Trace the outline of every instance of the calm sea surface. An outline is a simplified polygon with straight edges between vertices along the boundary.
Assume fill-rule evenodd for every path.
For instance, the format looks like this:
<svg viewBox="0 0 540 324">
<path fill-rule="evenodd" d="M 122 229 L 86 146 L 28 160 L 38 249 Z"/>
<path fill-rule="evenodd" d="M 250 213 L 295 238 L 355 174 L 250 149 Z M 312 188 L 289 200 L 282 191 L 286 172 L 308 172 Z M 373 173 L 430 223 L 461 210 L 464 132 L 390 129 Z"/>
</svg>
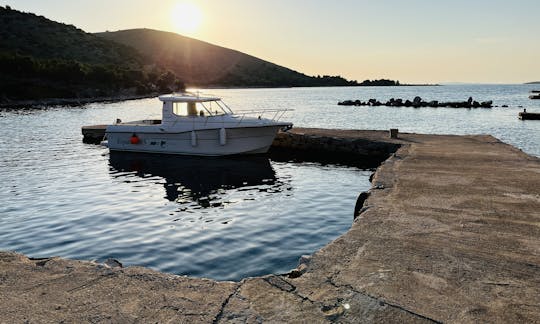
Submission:
<svg viewBox="0 0 540 324">
<path fill-rule="evenodd" d="M 21 252 L 33 257 L 58 256 L 102 261 L 112 256 L 127 265 L 140 265 L 171 273 L 234 280 L 249 276 L 285 272 L 295 267 L 300 256 L 312 253 L 350 228 L 356 198 L 360 192 L 369 189 L 369 171 L 351 167 L 308 163 L 288 163 L 273 161 L 266 157 L 217 159 L 109 154 L 106 148 L 81 143 L 81 125 L 110 123 L 116 119 L 160 118 L 160 106 L 157 98 L 108 104 L 97 103 L 73 108 L 59 107 L 40 110 L 0 111 L 0 249 Z M 360 129 L 387 129 L 396 127 L 405 132 L 460 134 L 490 134 L 533 155 L 540 156 L 540 121 L 520 121 L 516 116 L 523 108 L 540 113 L 540 102 L 527 99 L 528 91 L 536 88 L 530 85 L 453 85 L 436 87 L 246 89 L 205 91 L 222 97 L 233 109 L 292 108 L 296 110 L 286 117 L 297 126 Z M 349 99 L 411 99 L 417 95 L 428 100 L 465 100 L 470 96 L 479 101 L 493 100 L 495 105 L 508 104 L 509 108 L 482 109 L 355 107 L 336 106 L 337 101 Z"/>
</svg>

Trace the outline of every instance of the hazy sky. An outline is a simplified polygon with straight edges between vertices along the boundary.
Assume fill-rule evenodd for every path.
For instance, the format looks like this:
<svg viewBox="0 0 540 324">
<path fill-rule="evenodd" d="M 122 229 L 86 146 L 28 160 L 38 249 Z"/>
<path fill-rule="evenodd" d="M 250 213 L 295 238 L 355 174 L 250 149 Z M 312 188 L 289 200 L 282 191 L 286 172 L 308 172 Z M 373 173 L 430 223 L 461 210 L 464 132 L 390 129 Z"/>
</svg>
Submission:
<svg viewBox="0 0 540 324">
<path fill-rule="evenodd" d="M 50 19 L 74 25 L 88 32 L 110 31 L 142 27 L 176 32 L 215 44 L 238 50 L 310 75 L 325 74 L 338 75 L 359 80 L 379 78 L 388 78 L 410 83 L 463 82 L 516 83 L 540 80 L 540 0 L 406 0 L 341 0 L 337 1 L 305 0 L 153 0 L 90 0 L 86 1 L 38 0 L 0 0 L 0 4 L 45 16 Z M 200 26 L 191 32 L 181 31 L 173 21 L 173 9 L 179 2 L 188 2 L 199 8 L 201 15 Z"/>
</svg>

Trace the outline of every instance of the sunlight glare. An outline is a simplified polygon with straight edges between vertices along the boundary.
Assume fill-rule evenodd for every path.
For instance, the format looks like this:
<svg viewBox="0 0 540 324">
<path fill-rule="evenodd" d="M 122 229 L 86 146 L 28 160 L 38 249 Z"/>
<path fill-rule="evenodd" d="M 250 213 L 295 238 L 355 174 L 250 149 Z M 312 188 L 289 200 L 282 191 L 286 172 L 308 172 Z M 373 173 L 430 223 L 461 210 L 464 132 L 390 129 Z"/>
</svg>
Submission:
<svg viewBox="0 0 540 324">
<path fill-rule="evenodd" d="M 202 14 L 198 7 L 194 4 L 190 2 L 178 2 L 172 10 L 172 22 L 175 29 L 178 33 L 191 34 L 197 31 L 202 19 Z"/>
</svg>

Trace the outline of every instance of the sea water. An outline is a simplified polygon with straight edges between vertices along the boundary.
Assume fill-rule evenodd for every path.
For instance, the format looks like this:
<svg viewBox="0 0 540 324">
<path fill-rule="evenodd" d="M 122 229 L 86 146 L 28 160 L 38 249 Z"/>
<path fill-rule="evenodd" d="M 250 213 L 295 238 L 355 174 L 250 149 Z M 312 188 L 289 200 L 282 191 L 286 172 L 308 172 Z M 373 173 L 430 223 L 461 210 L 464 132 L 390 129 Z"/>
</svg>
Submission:
<svg viewBox="0 0 540 324">
<path fill-rule="evenodd" d="M 156 98 L 112 103 L 98 103 L 75 107 L 62 107 L 0 111 L 0 249 L 16 251 L 34 257 L 56 256 L 99 261 L 112 257 L 127 265 L 139 265 L 166 272 L 225 280 L 237 280 L 249 276 L 286 272 L 295 267 L 300 256 L 313 253 L 349 229 L 352 223 L 354 206 L 359 193 L 369 189 L 370 170 L 362 170 L 348 166 L 274 161 L 268 157 L 203 158 L 130 154 L 110 154 L 105 147 L 81 143 L 80 126 L 112 122 L 118 118 L 125 120 L 160 118 L 160 104 Z M 523 109 L 540 112 L 540 101 L 529 100 L 526 93 L 535 87 L 527 85 L 455 85 L 435 87 L 245 89 L 214 89 L 201 91 L 220 96 L 234 109 L 290 108 L 296 110 L 283 117 L 298 126 L 355 129 L 380 129 L 399 128 L 400 132 L 463 134 L 491 134 L 533 155 L 540 156 L 540 121 L 519 121 L 516 114 Z M 470 96 L 479 101 L 494 100 L 495 105 L 510 105 L 506 108 L 480 109 L 359 107 L 337 106 L 337 101 L 399 98 L 410 99 L 418 95 L 427 100 L 465 100 Z"/>
</svg>

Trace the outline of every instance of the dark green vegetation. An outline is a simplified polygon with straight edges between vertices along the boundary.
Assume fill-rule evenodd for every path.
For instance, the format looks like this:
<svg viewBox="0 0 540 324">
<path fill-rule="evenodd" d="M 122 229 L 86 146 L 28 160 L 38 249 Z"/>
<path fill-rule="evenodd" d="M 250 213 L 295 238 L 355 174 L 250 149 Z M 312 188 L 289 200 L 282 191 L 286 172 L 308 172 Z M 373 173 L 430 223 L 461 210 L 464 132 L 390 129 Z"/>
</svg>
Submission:
<svg viewBox="0 0 540 324">
<path fill-rule="evenodd" d="M 131 48 L 87 33 L 73 26 L 54 22 L 45 17 L 13 10 L 8 6 L 0 8 L 0 75 L 0 101 L 5 102 L 12 100 L 54 98 L 84 98 L 141 95 L 159 91 L 165 92 L 182 88 L 183 84 L 173 73 L 160 67 L 146 65 L 142 56 Z"/>
<path fill-rule="evenodd" d="M 386 79 L 379 79 L 381 80 L 376 80 L 370 81 L 372 80 L 366 80 L 360 83 L 359 85 L 362 86 L 399 86 L 401 85 L 399 81 L 390 80 Z"/>
<path fill-rule="evenodd" d="M 397 80 L 381 79 L 377 79 L 379 80 L 366 80 L 358 84 L 358 86 L 438 86 L 438 84 L 402 84 Z"/>
</svg>

